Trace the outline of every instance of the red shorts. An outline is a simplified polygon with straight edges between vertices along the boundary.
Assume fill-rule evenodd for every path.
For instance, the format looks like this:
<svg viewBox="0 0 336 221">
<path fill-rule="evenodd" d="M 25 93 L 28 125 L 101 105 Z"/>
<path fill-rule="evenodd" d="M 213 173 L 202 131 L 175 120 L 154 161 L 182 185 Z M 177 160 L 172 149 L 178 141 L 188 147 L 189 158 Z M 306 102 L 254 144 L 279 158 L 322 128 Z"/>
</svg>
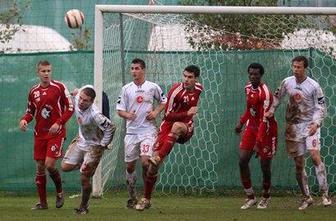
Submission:
<svg viewBox="0 0 336 221">
<path fill-rule="evenodd" d="M 61 157 L 62 155 L 62 150 L 63 144 L 65 139 L 63 135 L 61 136 L 56 136 L 51 138 L 45 139 L 34 138 L 34 160 L 45 160 L 47 156 L 48 157 L 54 158 L 56 159 Z"/>
<path fill-rule="evenodd" d="M 261 159 L 272 159 L 276 151 L 277 147 L 277 123 L 275 122 L 271 122 L 267 134 L 264 139 L 261 143 L 257 150 L 256 150 Z M 241 149 L 249 151 L 253 151 L 254 148 L 256 144 L 257 132 L 258 134 L 258 128 L 251 128 L 249 127 L 245 129 L 241 139 L 240 145 L 240 149 Z"/>
<path fill-rule="evenodd" d="M 154 151 L 158 151 L 160 146 L 162 146 L 162 144 L 166 139 L 168 135 L 171 131 L 173 124 L 174 123 L 164 123 L 160 126 L 160 130 L 157 137 L 156 142 L 154 145 Z M 193 123 L 185 123 L 185 124 L 187 127 L 187 132 L 184 136 L 180 136 L 176 141 L 178 143 L 183 144 L 190 140 L 193 135 L 194 130 L 194 126 Z"/>
</svg>

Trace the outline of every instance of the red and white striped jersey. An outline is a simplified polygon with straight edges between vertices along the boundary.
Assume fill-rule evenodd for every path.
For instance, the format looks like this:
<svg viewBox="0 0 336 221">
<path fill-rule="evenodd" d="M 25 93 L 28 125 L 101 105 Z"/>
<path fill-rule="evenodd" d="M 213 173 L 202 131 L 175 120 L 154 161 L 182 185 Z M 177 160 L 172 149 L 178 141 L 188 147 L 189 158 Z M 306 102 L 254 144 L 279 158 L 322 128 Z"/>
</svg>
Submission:
<svg viewBox="0 0 336 221">
<path fill-rule="evenodd" d="M 195 85 L 195 89 L 192 91 L 190 91 L 185 88 L 183 83 L 175 83 L 169 91 L 168 94 L 167 99 L 167 104 L 165 108 L 165 115 L 163 119 L 163 122 L 181 122 L 188 123 L 193 121 L 193 117 L 191 116 L 187 116 L 187 111 L 192 107 L 197 106 L 200 95 L 203 89 L 202 85 L 200 83 L 196 83 Z"/>
<path fill-rule="evenodd" d="M 262 122 L 266 122 L 270 120 L 275 121 L 274 117 L 268 119 L 264 118 L 264 113 L 270 110 L 271 107 L 273 102 L 273 96 L 271 92 L 268 88 L 266 84 L 262 83 L 257 87 L 259 88 L 253 88 L 251 83 L 250 82 L 245 86 L 246 100 L 246 109 L 245 113 L 241 116 L 240 121 L 243 125 L 245 122 L 247 127 L 255 128 L 259 128 Z"/>
<path fill-rule="evenodd" d="M 28 98 L 28 103 L 26 112 L 22 118 L 26 120 L 28 123 L 35 118 L 36 122 L 34 133 L 36 137 L 46 139 L 56 135 L 49 135 L 48 133 L 51 126 L 55 123 L 61 125 L 60 129 L 57 135 L 65 135 L 66 133 L 65 124 L 71 117 L 74 111 L 73 102 L 72 104 L 71 96 L 68 90 L 65 85 L 58 81 L 52 80 L 49 86 L 44 88 L 39 84 L 32 87 L 29 93 Z"/>
</svg>

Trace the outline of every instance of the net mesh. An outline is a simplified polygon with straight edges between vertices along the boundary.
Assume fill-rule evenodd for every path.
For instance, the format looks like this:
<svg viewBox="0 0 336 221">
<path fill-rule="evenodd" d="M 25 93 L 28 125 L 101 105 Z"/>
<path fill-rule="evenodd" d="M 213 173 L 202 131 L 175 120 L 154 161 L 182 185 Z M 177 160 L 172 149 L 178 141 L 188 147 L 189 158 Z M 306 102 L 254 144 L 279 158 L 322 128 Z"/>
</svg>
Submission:
<svg viewBox="0 0 336 221">
<path fill-rule="evenodd" d="M 175 146 L 160 171 L 160 177 L 156 190 L 162 192 L 198 192 L 196 193 L 219 191 L 223 189 L 240 187 L 238 160 L 239 137 L 234 134 L 233 129 L 237 120 L 245 107 L 244 87 L 247 80 L 246 68 L 252 62 L 258 62 L 264 65 L 266 72 L 264 79 L 273 92 L 283 79 L 291 74 L 290 68 L 291 60 L 295 55 L 306 55 L 310 61 L 309 74 L 320 83 L 325 93 L 329 113 L 322 126 L 322 148 L 321 152 L 327 168 L 331 192 L 335 191 L 336 183 L 335 151 L 333 147 L 335 129 L 335 110 L 333 106 L 335 102 L 336 69 L 335 56 L 335 16 L 259 15 L 211 15 L 207 14 L 191 15 L 159 14 L 122 14 L 122 30 L 119 15 L 110 13 L 104 13 L 104 83 L 103 90 L 107 90 L 112 96 L 117 96 L 123 84 L 132 81 L 128 71 L 131 61 L 136 57 L 144 59 L 147 65 L 147 79 L 158 83 L 166 93 L 173 83 L 181 80 L 183 68 L 190 64 L 197 64 L 201 69 L 201 79 L 204 89 L 196 122 L 195 134 L 189 143 Z M 284 105 L 282 105 L 276 114 L 279 124 L 279 149 L 273 163 L 273 185 L 279 189 L 296 190 L 296 185 L 293 162 L 287 157 L 284 146 Z M 118 149 L 105 156 L 106 168 L 115 167 L 114 173 L 103 173 L 108 181 L 104 187 L 105 190 L 125 184 L 123 160 L 123 129 L 119 129 L 113 145 Z M 255 186 L 260 187 L 262 178 L 258 160 L 251 160 L 252 179 Z M 318 192 L 318 185 L 310 158 L 307 158 L 307 170 L 313 191 Z M 116 116 L 115 121 L 119 128 L 124 128 L 123 121 Z M 119 37 L 123 36 L 123 49 Z M 122 64 L 126 64 L 124 69 Z"/>
</svg>

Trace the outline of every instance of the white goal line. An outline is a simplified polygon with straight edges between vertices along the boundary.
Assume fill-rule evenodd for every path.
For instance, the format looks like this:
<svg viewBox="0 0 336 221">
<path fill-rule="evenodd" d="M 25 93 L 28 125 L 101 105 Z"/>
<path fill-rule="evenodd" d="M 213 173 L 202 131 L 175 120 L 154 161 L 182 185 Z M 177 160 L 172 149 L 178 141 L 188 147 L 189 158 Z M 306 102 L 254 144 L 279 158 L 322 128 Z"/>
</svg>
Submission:
<svg viewBox="0 0 336 221">
<path fill-rule="evenodd" d="M 292 15 L 290 14 L 311 15 L 336 15 L 336 7 L 277 7 L 243 6 L 170 6 L 136 5 L 96 5 L 95 7 L 102 12 L 121 13 L 161 13 L 184 14 L 206 13 L 217 14 L 279 14 Z"/>
</svg>

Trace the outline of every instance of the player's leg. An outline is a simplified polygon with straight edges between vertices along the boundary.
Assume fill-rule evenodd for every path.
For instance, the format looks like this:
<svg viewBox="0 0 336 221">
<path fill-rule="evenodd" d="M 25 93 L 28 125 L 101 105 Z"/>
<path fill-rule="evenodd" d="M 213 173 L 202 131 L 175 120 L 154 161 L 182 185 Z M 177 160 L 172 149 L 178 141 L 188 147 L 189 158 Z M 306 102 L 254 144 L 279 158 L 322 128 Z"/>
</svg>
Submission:
<svg viewBox="0 0 336 221">
<path fill-rule="evenodd" d="M 239 160 L 240 178 L 246 195 L 246 199 L 244 203 L 241 207 L 241 209 L 247 209 L 256 204 L 256 199 L 254 191 L 252 185 L 249 164 L 249 162 L 254 152 L 254 148 L 256 140 L 256 131 L 248 128 L 247 127 L 242 135 L 242 136 L 240 144 L 239 153 Z"/>
<path fill-rule="evenodd" d="M 38 210 L 42 209 L 46 209 L 48 208 L 46 192 L 46 173 L 45 168 L 46 170 L 45 163 L 45 159 L 47 146 L 47 142 L 44 140 L 36 139 L 35 137 L 34 144 L 34 157 L 36 164 L 35 184 L 36 184 L 38 194 L 39 198 L 39 202 L 31 209 Z"/>
<path fill-rule="evenodd" d="M 242 184 L 243 185 L 246 196 L 247 197 L 245 202 L 241 207 L 241 209 L 247 209 L 256 204 L 256 199 L 254 191 L 252 185 L 250 174 L 249 163 L 250 159 L 253 154 L 253 151 L 249 150 L 241 149 L 239 151 L 239 160 L 240 176 Z"/>
<path fill-rule="evenodd" d="M 162 161 L 158 162 L 156 162 L 160 164 L 156 164 L 150 163 L 148 169 L 146 177 L 144 184 L 144 197 L 139 201 L 135 207 L 135 209 L 139 211 L 144 211 L 142 210 L 150 208 L 151 204 L 150 202 L 153 190 L 158 177 L 158 174 L 159 168 L 162 163 Z M 154 152 L 154 157 L 159 155 L 157 152 Z"/>
<path fill-rule="evenodd" d="M 91 146 L 88 152 L 84 155 L 84 160 L 80 169 L 81 177 L 80 175 L 82 189 L 81 196 L 82 194 L 81 202 L 79 207 L 75 209 L 75 213 L 78 214 L 86 214 L 90 211 L 88 209 L 89 205 L 89 201 L 92 188 L 90 180 L 92 176 L 93 176 L 102 156 L 104 152 L 103 148 L 99 146 Z"/>
<path fill-rule="evenodd" d="M 183 143 L 190 139 L 193 133 L 193 124 L 188 125 L 188 124 L 181 122 L 175 122 L 172 126 L 170 130 L 163 140 L 160 140 L 160 146 L 159 148 L 155 147 L 156 150 L 157 148 L 157 154 L 156 156 L 151 158 L 150 161 L 155 164 L 159 165 L 160 161 L 164 161 L 163 160 L 171 151 L 173 147 L 176 142 Z"/>
<path fill-rule="evenodd" d="M 56 161 L 61 157 L 62 153 L 62 148 L 64 141 L 64 137 L 60 136 L 53 138 L 48 141 L 48 145 L 47 154 L 45 162 L 46 168 L 48 170 L 50 178 L 52 179 L 55 185 L 56 189 L 56 208 L 60 208 L 63 206 L 64 202 L 64 195 L 62 187 L 62 183 L 61 176 L 58 169 L 56 167 Z"/>
<path fill-rule="evenodd" d="M 286 140 L 286 147 L 288 152 L 293 158 L 295 163 L 296 177 L 297 182 L 301 192 L 303 196 L 303 198 L 298 209 L 303 210 L 312 205 L 313 201 L 313 200 L 310 194 L 308 182 L 308 177 L 305 170 L 305 164 L 304 153 L 306 148 L 306 144 L 303 142 L 299 142 Z"/>
<path fill-rule="evenodd" d="M 257 206 L 258 209 L 266 209 L 270 203 L 271 196 L 270 192 L 271 184 L 271 165 L 274 154 L 275 155 L 277 148 L 277 123 L 275 122 L 270 122 L 268 130 L 268 132 L 265 136 L 263 140 L 257 147 L 258 155 L 260 158 L 260 164 L 263 176 L 262 191 L 262 197 Z"/>
<path fill-rule="evenodd" d="M 309 150 L 315 169 L 316 175 L 322 195 L 322 204 L 325 206 L 329 206 L 333 203 L 332 202 L 329 196 L 329 189 L 327 180 L 326 169 L 324 164 L 322 160 L 321 161 L 320 150 L 321 147 L 320 142 L 320 130 L 318 130 L 313 136 L 309 136 L 306 140 L 307 150 Z"/>
<path fill-rule="evenodd" d="M 137 202 L 136 191 L 135 185 L 136 185 L 137 178 L 135 169 L 136 167 L 136 162 L 139 157 L 140 153 L 139 148 L 139 143 L 137 135 L 126 135 L 124 139 L 125 151 L 125 157 L 126 169 L 125 173 L 126 179 L 126 184 L 129 197 L 128 198 L 126 206 L 128 208 L 134 208 Z"/>
</svg>

